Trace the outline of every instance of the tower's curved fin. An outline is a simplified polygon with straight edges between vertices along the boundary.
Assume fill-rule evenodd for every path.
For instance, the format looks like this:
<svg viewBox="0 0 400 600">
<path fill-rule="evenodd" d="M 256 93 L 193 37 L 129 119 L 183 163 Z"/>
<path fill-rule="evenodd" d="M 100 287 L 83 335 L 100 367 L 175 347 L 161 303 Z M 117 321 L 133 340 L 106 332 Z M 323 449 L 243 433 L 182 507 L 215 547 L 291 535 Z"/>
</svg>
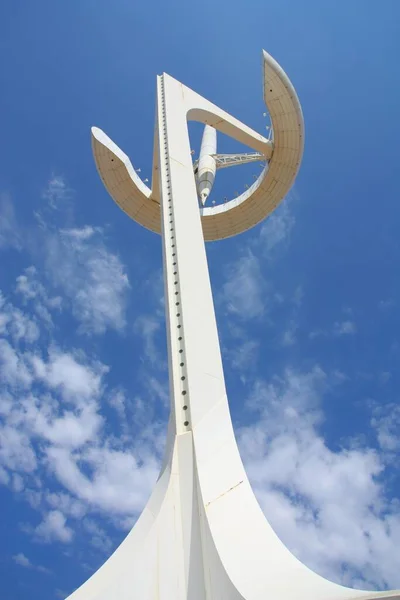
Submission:
<svg viewBox="0 0 400 600">
<path fill-rule="evenodd" d="M 225 572 L 240 595 L 247 600 L 264 600 L 268 597 L 278 600 L 304 599 L 309 600 L 374 600 L 381 597 L 400 600 L 400 592 L 370 592 L 345 587 L 329 581 L 307 567 L 290 552 L 271 527 L 260 507 L 252 490 L 239 454 L 229 414 L 228 403 L 218 399 L 202 417 L 200 422 L 193 425 L 193 436 L 199 487 L 201 497 L 199 501 L 204 511 L 212 542 L 221 561 Z"/>
<path fill-rule="evenodd" d="M 174 504 L 174 499 L 170 492 L 172 459 L 162 473 L 145 508 L 131 531 L 114 553 L 88 580 L 69 596 L 67 600 L 109 600 L 114 597 L 120 600 L 133 600 L 133 598 L 152 598 L 156 596 L 153 579 L 157 571 L 158 551 L 158 529 L 163 522 L 166 528 L 169 523 L 173 529 L 173 521 L 170 514 Z M 174 540 L 174 532 L 164 532 L 171 536 L 171 545 Z"/>
<path fill-rule="evenodd" d="M 113 199 L 126 214 L 148 229 L 160 234 L 160 207 L 158 199 L 158 190 L 153 194 L 149 187 L 143 182 L 135 170 L 126 154 L 100 129 L 93 126 L 91 130 L 92 138 L 92 148 L 98 172 L 107 190 Z"/>
<path fill-rule="evenodd" d="M 287 550 L 268 524 L 255 499 L 246 478 L 234 489 L 227 491 L 218 498 L 205 502 L 213 483 L 204 479 L 204 469 L 208 470 L 210 481 L 218 477 L 221 452 L 217 453 L 215 466 L 204 463 L 201 475 L 197 467 L 204 458 L 204 453 L 195 441 L 195 431 L 175 436 L 171 448 L 167 442 L 168 461 L 142 514 L 129 534 L 115 552 L 91 578 L 69 596 L 66 600 L 151 600 L 155 598 L 162 600 L 263 600 L 270 598 L 277 600 L 377 600 L 382 597 L 388 600 L 400 600 L 400 593 L 390 592 L 370 593 L 343 587 L 330 582 L 308 569 Z M 223 475 L 218 478 L 225 481 L 226 462 Z M 214 411 L 213 418 L 218 418 Z"/>
<path fill-rule="evenodd" d="M 221 600 L 245 600 L 234 587 L 226 573 L 212 541 L 203 508 L 199 504 L 197 473 L 193 457 L 193 442 L 191 434 L 176 436 L 168 462 L 143 513 L 130 533 L 114 553 L 93 576 L 69 596 L 67 600 L 152 600 L 156 598 L 160 600 L 205 600 L 212 597 Z"/>
</svg>

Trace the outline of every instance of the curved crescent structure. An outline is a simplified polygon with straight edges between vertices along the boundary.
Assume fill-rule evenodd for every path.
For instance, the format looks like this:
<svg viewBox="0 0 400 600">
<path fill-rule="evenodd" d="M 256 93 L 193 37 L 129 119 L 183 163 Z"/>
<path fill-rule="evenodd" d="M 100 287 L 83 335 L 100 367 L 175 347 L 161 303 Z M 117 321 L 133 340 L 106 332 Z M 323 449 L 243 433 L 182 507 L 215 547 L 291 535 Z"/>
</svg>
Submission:
<svg viewBox="0 0 400 600">
<path fill-rule="evenodd" d="M 231 237 L 252 227 L 267 217 L 277 206 L 290 190 L 299 168 L 303 153 L 304 133 L 304 121 L 298 97 L 288 77 L 275 60 L 263 51 L 263 75 L 264 99 L 270 115 L 274 136 L 272 143 L 248 128 L 217 107 L 176 81 L 185 96 L 187 118 L 208 124 L 264 154 L 269 164 L 250 188 L 238 197 L 218 206 L 201 208 L 201 212 L 204 240 L 211 241 Z M 120 150 L 104 132 L 97 128 L 92 128 L 93 151 L 98 170 L 104 184 L 115 202 L 133 219 L 151 231 L 161 233 L 158 169 L 156 153 L 153 168 L 153 178 L 151 191 L 140 179 L 127 156 Z M 242 126 L 248 131 L 243 135 Z"/>
<path fill-rule="evenodd" d="M 152 495 L 134 528 L 113 555 L 92 577 L 70 596 L 69 600 L 373 600 L 379 598 L 400 600 L 400 592 L 375 593 L 351 589 L 332 583 L 307 568 L 288 551 L 269 525 L 252 491 L 237 448 L 229 410 L 204 243 L 204 239 L 219 239 L 244 231 L 268 215 L 283 197 L 292 184 L 299 167 L 303 146 L 303 122 L 297 97 L 285 74 L 268 55 L 264 55 L 264 74 L 265 95 L 275 132 L 273 144 L 167 75 L 158 78 L 156 127 L 152 192 L 140 181 L 127 157 L 99 130 L 93 130 L 93 145 L 99 171 L 114 200 L 133 218 L 148 228 L 162 233 L 171 408 L 164 464 Z M 270 168 L 248 192 L 222 209 L 199 209 L 187 128 L 187 118 L 198 119 L 251 146 L 270 161 Z"/>
</svg>

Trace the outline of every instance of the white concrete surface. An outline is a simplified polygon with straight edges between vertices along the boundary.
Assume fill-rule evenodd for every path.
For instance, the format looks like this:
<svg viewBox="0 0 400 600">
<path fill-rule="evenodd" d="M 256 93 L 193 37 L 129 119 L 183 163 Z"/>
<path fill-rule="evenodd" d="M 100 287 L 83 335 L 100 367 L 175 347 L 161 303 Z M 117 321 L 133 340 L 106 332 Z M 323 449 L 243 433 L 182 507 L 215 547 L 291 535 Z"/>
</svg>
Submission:
<svg viewBox="0 0 400 600">
<path fill-rule="evenodd" d="M 171 408 L 165 459 L 160 476 L 150 499 L 134 528 L 113 555 L 92 577 L 70 596 L 69 600 L 336 600 L 388 598 L 400 599 L 399 592 L 375 593 L 349 589 L 330 582 L 308 569 L 287 550 L 265 518 L 251 489 L 237 447 L 230 417 L 204 243 L 205 232 L 220 237 L 241 231 L 267 214 L 292 182 L 299 166 L 303 143 L 299 133 L 303 131 L 300 107 L 293 91 L 282 79 L 279 67 L 268 58 L 264 67 L 277 75 L 265 78 L 271 86 L 264 94 L 273 94 L 270 104 L 277 127 L 283 127 L 273 150 L 264 139 L 166 75 L 158 78 L 157 107 L 158 130 L 155 175 L 160 185 L 159 191 L 150 192 L 138 179 L 126 156 L 98 130 L 94 130 L 94 151 L 99 170 L 115 200 L 126 212 L 142 224 L 155 229 L 160 201 L 167 326 Z M 189 115 L 206 120 L 263 152 L 278 153 L 279 163 L 261 181 L 256 190 L 232 209 L 233 217 L 221 214 L 218 221 L 200 215 L 186 123 Z"/>
</svg>

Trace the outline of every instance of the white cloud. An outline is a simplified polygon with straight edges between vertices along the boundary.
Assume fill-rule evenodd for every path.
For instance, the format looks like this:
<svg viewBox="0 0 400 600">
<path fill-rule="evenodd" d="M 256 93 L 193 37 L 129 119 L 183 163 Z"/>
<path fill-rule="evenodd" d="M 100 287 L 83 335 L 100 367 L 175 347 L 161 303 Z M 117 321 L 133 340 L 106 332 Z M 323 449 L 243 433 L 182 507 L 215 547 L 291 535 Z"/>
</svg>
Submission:
<svg viewBox="0 0 400 600">
<path fill-rule="evenodd" d="M 104 431 L 104 420 L 99 411 L 104 387 L 103 381 L 108 369 L 101 363 L 89 360 L 82 351 L 64 352 L 55 346 L 50 346 L 46 358 L 36 349 L 31 352 L 22 352 L 5 340 L 0 340 L 0 353 L 8 380 L 9 389 L 0 398 L 0 459 L 1 481 L 22 492 L 26 486 L 21 474 L 26 473 L 30 476 L 24 495 L 33 507 L 42 510 L 46 504 L 51 509 L 44 520 L 34 531 L 35 535 L 48 540 L 68 541 L 72 536 L 72 528 L 66 525 L 65 514 L 75 519 L 93 510 L 116 515 L 121 519 L 137 516 L 157 477 L 160 463 L 159 430 L 144 428 L 132 446 L 132 433 L 118 438 Z M 53 474 L 67 492 L 38 492 L 44 470 Z M 149 382 L 148 391 L 149 398 L 160 397 L 164 402 L 168 397 L 168 391 L 153 377 Z M 121 392 L 111 396 L 127 433 L 126 416 L 127 403 Z M 149 406 L 148 399 L 142 398 L 143 406 Z M 39 474 L 35 481 L 34 472 Z"/>
<path fill-rule="evenodd" d="M 56 310 L 59 311 L 62 307 L 62 300 L 60 296 L 49 296 L 47 291 L 44 286 L 40 281 L 38 275 L 37 270 L 33 265 L 25 269 L 24 273 L 16 278 L 16 291 L 22 299 L 25 305 L 31 303 L 36 314 L 44 323 L 50 326 L 54 323 L 50 312 Z"/>
<path fill-rule="evenodd" d="M 23 491 L 24 487 L 24 481 L 22 477 L 18 473 L 14 473 L 12 477 L 12 482 L 11 486 L 14 492 L 19 493 Z"/>
<path fill-rule="evenodd" d="M 114 390 L 111 395 L 107 398 L 109 404 L 115 409 L 119 417 L 121 422 L 126 422 L 126 400 L 124 392 L 121 390 Z"/>
<path fill-rule="evenodd" d="M 298 285 L 295 290 L 292 300 L 293 304 L 298 308 L 302 305 L 304 297 L 304 291 L 302 286 Z"/>
<path fill-rule="evenodd" d="M 374 408 L 374 415 L 371 420 L 371 424 L 375 431 L 379 445 L 385 452 L 396 453 L 400 448 L 400 438 L 399 434 L 400 428 L 400 405 L 392 403 L 383 407 L 378 405 Z"/>
<path fill-rule="evenodd" d="M 125 315 L 129 282 L 125 269 L 118 256 L 107 249 L 102 230 L 91 226 L 60 228 L 55 225 L 59 215 L 63 216 L 62 222 L 73 222 L 73 211 L 70 201 L 73 195 L 62 177 L 53 175 L 43 195 L 52 211 L 44 209 L 36 215 L 40 226 L 33 235 L 29 231 L 23 245 L 34 254 L 37 263 L 40 256 L 46 265 L 47 276 L 58 293 L 50 295 L 38 279 L 35 267 L 30 267 L 17 279 L 17 289 L 24 301 L 33 303 L 35 312 L 39 318 L 52 325 L 51 311 L 60 309 L 62 304 L 61 297 L 72 307 L 72 311 L 80 326 L 80 332 L 100 334 L 109 328 L 122 331 L 126 323 Z M 11 246 L 22 248 L 21 236 L 18 232 L 12 205 L 8 198 L 3 198 L 0 225 L 0 247 Z"/>
<path fill-rule="evenodd" d="M 254 235 L 243 249 L 242 254 L 228 265 L 225 271 L 225 282 L 222 287 L 221 298 L 228 311 L 244 320 L 253 319 L 265 314 L 266 308 L 277 302 L 281 301 L 279 294 L 273 293 L 264 275 L 262 267 L 266 264 L 266 260 L 276 259 L 277 253 L 288 241 L 295 220 L 286 201 L 263 223 L 258 235 Z M 296 307 L 301 305 L 303 290 L 299 285 L 294 294 L 293 302 Z"/>
<path fill-rule="evenodd" d="M 101 229 L 92 227 L 87 225 L 81 228 L 73 228 L 65 230 L 61 230 L 61 234 L 63 234 L 73 240 L 77 242 L 82 242 L 88 240 L 93 237 L 96 233 L 101 233 Z"/>
<path fill-rule="evenodd" d="M 234 314 L 243 319 L 249 319 L 260 316 L 264 311 L 266 302 L 265 297 L 265 289 L 266 285 L 261 272 L 259 262 L 250 249 L 245 254 L 232 263 L 227 270 L 226 280 L 222 288 L 222 296 L 225 304 L 229 312 Z"/>
<path fill-rule="evenodd" d="M 239 341 L 234 345 L 233 349 L 228 352 L 228 356 L 232 365 L 233 369 L 237 369 L 242 372 L 248 369 L 252 363 L 256 360 L 259 348 L 259 342 L 252 340 Z"/>
<path fill-rule="evenodd" d="M 20 310 L 17 309 L 13 311 L 12 320 L 10 323 L 10 329 L 12 337 L 18 341 L 23 340 L 27 343 L 31 344 L 36 341 L 39 337 L 39 329 L 36 323 L 32 320 L 26 317 Z"/>
<path fill-rule="evenodd" d="M 144 350 L 146 358 L 154 365 L 157 362 L 166 362 L 160 357 L 160 353 L 156 344 L 156 335 L 160 328 L 161 320 L 158 316 L 148 315 L 141 315 L 135 320 L 134 327 L 134 332 L 142 337 L 144 344 Z"/>
<path fill-rule="evenodd" d="M 298 328 L 296 321 L 293 318 L 289 323 L 286 330 L 283 332 L 282 341 L 282 345 L 287 347 L 290 346 L 294 345 L 296 342 L 296 332 Z"/>
<path fill-rule="evenodd" d="M 28 557 L 27 557 L 22 553 L 18 553 L 12 557 L 15 563 L 25 568 L 34 569 L 40 572 L 48 574 L 50 573 L 50 570 L 40 565 L 34 565 Z"/>
<path fill-rule="evenodd" d="M 73 194 L 71 189 L 67 185 L 64 178 L 60 175 L 53 174 L 48 182 L 46 187 L 43 192 L 42 197 L 47 200 L 50 207 L 54 209 L 61 207 L 59 206 L 67 200 L 70 200 Z"/>
<path fill-rule="evenodd" d="M 36 376 L 45 382 L 49 388 L 55 389 L 59 390 L 65 400 L 70 402 L 79 403 L 99 394 L 101 389 L 101 379 L 103 375 L 108 369 L 100 363 L 94 363 L 90 365 L 82 364 L 82 360 L 86 360 L 84 356 L 81 352 L 81 362 L 78 354 L 74 356 L 72 353 L 63 352 L 53 346 L 49 352 L 49 359 L 47 363 L 41 359 L 38 355 L 32 355 L 31 360 Z"/>
<path fill-rule="evenodd" d="M 10 471 L 31 473 L 37 469 L 37 459 L 36 454 L 32 446 L 30 436 L 20 430 L 11 422 L 0 427 L 0 465 L 4 468 L 9 469 Z"/>
<path fill-rule="evenodd" d="M 76 414 L 70 411 L 65 411 L 61 417 L 55 418 L 49 423 L 42 414 L 38 413 L 34 427 L 35 434 L 39 435 L 56 446 L 75 448 L 80 447 L 91 441 L 95 441 L 103 424 L 103 419 L 97 412 L 97 407 L 91 405 L 83 408 Z"/>
<path fill-rule="evenodd" d="M 161 382 L 155 376 L 151 376 L 147 378 L 147 391 L 152 400 L 155 401 L 159 400 L 165 406 L 169 406 L 169 384 L 168 380 Z"/>
<path fill-rule="evenodd" d="M 10 480 L 10 478 L 7 472 L 4 468 L 0 466 L 0 484 L 7 485 L 9 484 Z"/>
<path fill-rule="evenodd" d="M 25 274 L 21 275 L 17 277 L 16 291 L 22 295 L 26 300 L 30 300 L 45 295 L 45 290 L 42 284 L 35 278 L 36 272 L 36 268 L 32 266 L 25 269 Z"/>
<path fill-rule="evenodd" d="M 7 340 L 3 339 L 0 339 L 0 373 L 3 383 L 15 388 L 16 387 L 21 388 L 28 387 L 32 381 L 32 376 L 27 366 L 25 356 L 22 354 L 17 353 Z"/>
<path fill-rule="evenodd" d="M 263 250 L 264 254 L 271 257 L 277 247 L 278 247 L 288 240 L 295 221 L 294 217 L 291 212 L 288 200 L 287 200 L 282 203 L 282 205 L 267 218 L 261 227 L 259 239 L 258 243 Z"/>
<path fill-rule="evenodd" d="M 327 332 L 321 329 L 316 329 L 318 330 L 314 330 L 309 333 L 309 338 L 312 339 L 318 338 L 327 335 Z"/>
<path fill-rule="evenodd" d="M 32 564 L 30 560 L 22 553 L 18 553 L 12 557 L 15 562 L 21 566 L 28 568 L 32 568 Z"/>
<path fill-rule="evenodd" d="M 48 293 L 44 286 L 37 278 L 37 273 L 35 267 L 30 267 L 18 278 L 17 289 L 26 302 L 30 301 L 34 302 L 36 314 L 51 325 L 50 311 L 71 308 L 74 315 L 80 326 L 80 332 L 101 334 L 108 328 L 122 330 L 125 325 L 125 313 L 129 283 L 125 269 L 118 256 L 107 249 L 102 229 L 87 225 L 82 227 L 75 226 L 72 199 L 74 194 L 60 175 L 53 175 L 42 195 L 48 204 L 35 214 L 38 224 L 34 235 L 30 234 L 25 245 L 33 254 L 36 264 L 42 259 L 46 268 L 46 276 L 56 291 L 56 295 Z"/>
<path fill-rule="evenodd" d="M 91 545 L 95 548 L 99 550 L 104 554 L 109 555 L 113 549 L 113 545 L 112 541 L 103 528 L 99 526 L 99 524 L 92 519 L 85 518 L 82 523 L 84 529 L 89 535 L 89 540 Z"/>
<path fill-rule="evenodd" d="M 33 509 L 38 510 L 40 509 L 43 499 L 43 492 L 39 489 L 25 488 L 23 496 L 24 498 L 29 504 Z M 32 478 L 32 484 L 40 488 L 41 488 L 42 484 L 40 477 L 37 473 L 36 476 Z"/>
<path fill-rule="evenodd" d="M 329 336 L 341 337 L 342 336 L 355 334 L 357 330 L 356 326 L 354 322 L 350 320 L 343 321 L 336 321 L 333 326 L 328 329 L 318 329 L 314 330 L 309 333 L 309 339 L 321 338 Z"/>
<path fill-rule="evenodd" d="M 256 423 L 239 431 L 239 443 L 246 467 L 258 498 L 268 518 L 281 538 L 301 560 L 330 579 L 339 580 L 345 564 L 348 579 L 344 583 L 355 585 L 362 572 L 366 580 L 363 584 L 369 588 L 395 586 L 398 581 L 397 546 L 400 529 L 400 516 L 396 508 L 386 497 L 381 479 L 385 466 L 382 458 L 372 448 L 352 446 L 334 453 L 326 444 L 320 432 L 323 415 L 320 405 L 320 398 L 330 381 L 324 372 L 317 367 L 306 374 L 288 370 L 282 379 L 276 378 L 270 383 L 258 381 L 248 405 L 256 414 Z"/>
<path fill-rule="evenodd" d="M 101 230 L 88 227 L 84 227 L 80 229 L 65 229 L 59 232 L 47 232 L 46 241 L 46 254 L 45 259 L 48 275 L 53 283 L 70 301 L 73 314 L 80 324 L 82 332 L 101 334 L 108 328 L 122 330 L 125 326 L 125 314 L 129 284 L 128 278 L 124 268 L 118 256 L 109 251 L 105 246 Z"/>
<path fill-rule="evenodd" d="M 21 235 L 17 223 L 13 205 L 9 197 L 4 194 L 0 194 L 0 249 L 10 248 L 21 249 Z"/>
<path fill-rule="evenodd" d="M 282 345 L 287 347 L 292 346 L 297 342 L 297 337 L 296 335 L 299 328 L 299 312 L 303 301 L 304 293 L 302 286 L 298 285 L 296 288 L 290 301 L 291 305 L 290 310 L 291 315 L 288 321 L 286 326 L 283 331 L 281 338 Z"/>
<path fill-rule="evenodd" d="M 74 518 L 78 518 L 79 519 L 85 515 L 87 511 L 87 506 L 83 503 L 72 496 L 64 492 L 46 492 L 46 501 L 51 508 L 56 509 L 60 511 L 64 514 Z"/>
<path fill-rule="evenodd" d="M 165 328 L 164 286 L 163 275 L 161 271 L 157 271 L 144 282 L 144 292 L 146 295 L 146 305 L 153 307 L 150 313 L 140 315 L 135 319 L 133 329 L 134 333 L 141 337 L 144 345 L 144 354 L 146 359 L 151 363 L 152 367 L 156 366 L 157 368 L 162 370 L 167 368 L 167 364 L 164 356 L 160 351 L 157 337 L 161 328 Z"/>
<path fill-rule="evenodd" d="M 5 335 L 10 335 L 14 342 L 18 342 L 22 341 L 28 344 L 34 343 L 39 337 L 39 329 L 36 321 L 11 303 L 6 301 L 0 291 L 0 334 Z"/>
<path fill-rule="evenodd" d="M 73 530 L 67 526 L 65 516 L 58 510 L 53 510 L 46 514 L 41 523 L 35 528 L 34 532 L 36 536 L 45 542 L 59 541 L 63 543 L 68 543 L 72 541 L 73 537 Z"/>
<path fill-rule="evenodd" d="M 138 447 L 130 452 L 114 450 L 103 446 L 90 448 L 78 454 L 73 454 L 65 449 L 52 447 L 48 449 L 47 454 L 49 463 L 57 479 L 75 496 L 93 507 L 109 513 L 132 515 L 141 510 L 158 475 L 159 469 L 159 460 L 152 448 Z M 137 458 L 138 452 L 142 452 L 145 460 L 139 462 Z M 91 472 L 90 477 L 85 474 L 84 470 Z"/>
<path fill-rule="evenodd" d="M 49 362 L 45 363 L 38 355 L 31 356 L 30 361 L 37 379 L 31 378 L 32 386 L 39 380 L 45 384 L 50 390 L 55 389 L 60 395 L 60 399 L 56 400 L 49 393 L 36 395 L 31 393 L 12 399 L 6 396 L 0 399 L 0 413 L 7 418 L 0 430 L 0 464 L 9 469 L 17 471 L 33 471 L 36 467 L 36 455 L 32 448 L 31 440 L 39 439 L 57 447 L 76 448 L 81 447 L 90 442 L 98 442 L 104 419 L 98 413 L 99 407 L 97 399 L 101 391 L 101 377 L 106 370 L 100 363 L 88 364 L 78 363 L 76 357 L 51 348 Z M 67 410 L 64 406 L 65 402 L 71 406 Z M 86 360 L 82 353 L 81 360 Z"/>
<path fill-rule="evenodd" d="M 379 309 L 384 310 L 384 311 L 390 309 L 394 307 L 396 303 L 395 302 L 393 299 L 385 299 L 387 300 L 383 300 L 379 301 L 378 305 Z"/>
<path fill-rule="evenodd" d="M 356 327 L 354 322 L 349 320 L 345 320 L 345 321 L 335 323 L 333 333 L 338 336 L 353 334 L 356 332 Z"/>
</svg>

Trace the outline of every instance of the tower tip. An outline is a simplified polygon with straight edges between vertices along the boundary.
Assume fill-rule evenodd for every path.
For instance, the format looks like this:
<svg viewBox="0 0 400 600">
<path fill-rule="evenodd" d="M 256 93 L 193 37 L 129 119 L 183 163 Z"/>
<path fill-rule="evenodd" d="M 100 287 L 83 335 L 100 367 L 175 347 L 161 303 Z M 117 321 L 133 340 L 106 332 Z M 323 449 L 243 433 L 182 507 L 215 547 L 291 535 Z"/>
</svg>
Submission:
<svg viewBox="0 0 400 600">
<path fill-rule="evenodd" d="M 100 138 L 102 133 L 103 133 L 101 129 L 95 126 L 92 126 L 91 128 L 91 132 L 92 136 L 98 139 Z"/>
</svg>

